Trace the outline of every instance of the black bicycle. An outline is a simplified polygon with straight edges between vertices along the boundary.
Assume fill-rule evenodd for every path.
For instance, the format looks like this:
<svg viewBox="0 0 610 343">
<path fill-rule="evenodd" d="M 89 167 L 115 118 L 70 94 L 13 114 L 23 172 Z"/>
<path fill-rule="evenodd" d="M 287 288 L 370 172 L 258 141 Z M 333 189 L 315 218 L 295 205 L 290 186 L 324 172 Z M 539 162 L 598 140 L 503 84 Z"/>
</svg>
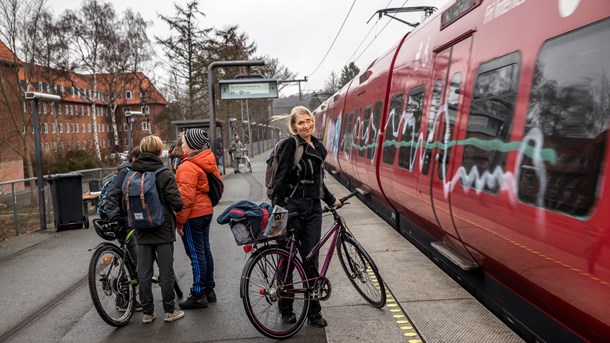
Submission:
<svg viewBox="0 0 610 343">
<path fill-rule="evenodd" d="M 91 297 L 94 305 L 98 313 L 105 322 L 112 326 L 119 327 L 126 325 L 132 317 L 136 305 L 138 278 L 136 271 L 136 266 L 126 245 L 133 238 L 135 229 L 125 229 L 116 222 L 106 223 L 100 219 L 94 219 L 93 223 L 96 233 L 102 238 L 108 241 L 118 240 L 119 246 L 109 242 L 101 242 L 95 249 L 89 265 L 88 280 Z"/>
<path fill-rule="evenodd" d="M 254 250 L 244 267 L 241 278 L 240 293 L 247 316 L 256 329 L 265 336 L 275 339 L 283 339 L 291 337 L 301 329 L 307 317 L 311 300 L 320 301 L 327 300 L 331 293 L 331 284 L 326 276 L 335 248 L 342 267 L 351 283 L 365 300 L 377 309 L 383 307 L 386 302 L 385 286 L 377 267 L 370 256 L 352 234 L 343 219 L 333 207 L 326 207 L 323 212 L 332 214 L 334 222 L 309 255 L 305 256 L 302 252 L 293 230 L 288 226 L 287 235 L 282 239 L 254 243 Z M 318 274 L 309 271 L 307 262 L 327 241 L 331 241 L 328 252 Z M 284 323 L 278 305 L 280 301 L 290 300 L 296 317 L 296 323 Z M 347 200 L 362 191 L 355 191 L 340 199 L 343 204 L 348 204 Z"/>
<path fill-rule="evenodd" d="M 101 219 L 94 219 L 93 222 L 96 234 L 109 242 L 102 242 L 95 247 L 89 264 L 88 280 L 91 297 L 95 308 L 103 320 L 110 325 L 117 327 L 125 326 L 130 320 L 137 304 L 138 284 L 138 277 L 135 264 L 127 245 L 134 238 L 135 229 L 124 228 L 116 222 L 106 222 Z M 175 279 L 174 290 L 178 298 L 182 297 L 183 293 Z M 119 244 L 118 246 L 110 242 L 116 240 Z M 154 283 L 158 280 L 153 278 Z"/>
</svg>

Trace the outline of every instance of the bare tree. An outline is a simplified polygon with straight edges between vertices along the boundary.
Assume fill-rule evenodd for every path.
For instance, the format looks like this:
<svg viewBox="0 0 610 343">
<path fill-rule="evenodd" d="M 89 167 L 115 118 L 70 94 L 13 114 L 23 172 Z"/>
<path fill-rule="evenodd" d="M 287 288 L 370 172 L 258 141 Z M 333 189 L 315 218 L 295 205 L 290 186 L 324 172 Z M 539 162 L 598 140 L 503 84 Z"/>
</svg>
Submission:
<svg viewBox="0 0 610 343">
<path fill-rule="evenodd" d="M 102 52 L 109 47 L 111 41 L 116 38 L 114 31 L 116 25 L 116 16 L 112 5 L 108 3 L 101 3 L 96 0 L 84 0 L 81 7 L 77 11 L 67 10 L 62 16 L 60 20 L 63 25 L 62 30 L 64 43 L 68 47 L 71 60 L 63 68 L 72 71 L 88 73 L 92 79 L 92 91 L 78 88 L 74 83 L 74 79 L 70 79 L 77 90 L 82 100 L 90 103 L 92 115 L 93 141 L 97 160 L 101 162 L 101 153 L 99 144 L 96 111 L 96 104 L 99 98 L 98 93 L 98 77 L 102 69 Z"/>
<path fill-rule="evenodd" d="M 333 94 L 342 88 L 341 87 L 340 81 L 336 73 L 333 70 L 330 75 L 328 79 L 326 80 L 325 85 L 324 92 L 327 93 Z"/>
<path fill-rule="evenodd" d="M 183 115 L 181 119 L 192 118 L 194 115 L 194 108 L 201 107 L 205 104 L 205 71 L 201 66 L 202 55 L 205 50 L 205 41 L 208 34 L 211 29 L 200 29 L 198 21 L 198 16 L 205 16 L 205 14 L 197 9 L 199 5 L 198 0 L 191 0 L 184 8 L 175 4 L 176 14 L 172 17 L 162 15 L 158 16 L 169 25 L 171 33 L 169 38 L 163 38 L 155 37 L 158 43 L 162 46 L 166 56 L 171 63 L 169 67 L 172 78 L 179 81 L 178 85 L 186 88 L 185 94 L 186 102 L 185 106 L 186 111 Z"/>
<path fill-rule="evenodd" d="M 35 70 L 36 60 L 36 48 L 43 38 L 44 33 L 41 28 L 41 24 L 47 12 L 44 0 L 1 0 L 0 5 L 0 38 L 13 53 L 8 59 L 2 62 L 6 72 L 0 72 L 0 111 L 3 115 L 1 119 L 3 124 L 0 136 L 0 143 L 3 149 L 9 149 L 24 160 L 27 177 L 34 177 L 34 171 L 32 153 L 32 118 L 28 113 L 23 93 L 30 83 Z M 34 197 L 36 192 L 32 191 Z"/>
<path fill-rule="evenodd" d="M 129 9 L 124 12 L 117 30 L 111 34 L 106 47 L 102 52 L 101 57 L 102 65 L 105 71 L 100 81 L 105 91 L 104 95 L 111 120 L 115 147 L 120 145 L 117 124 L 117 106 L 124 97 L 127 87 L 131 89 L 134 85 L 141 89 L 144 82 L 144 74 L 139 72 L 143 69 L 150 57 L 151 46 L 146 31 L 148 24 L 139 13 L 134 13 Z"/>
</svg>

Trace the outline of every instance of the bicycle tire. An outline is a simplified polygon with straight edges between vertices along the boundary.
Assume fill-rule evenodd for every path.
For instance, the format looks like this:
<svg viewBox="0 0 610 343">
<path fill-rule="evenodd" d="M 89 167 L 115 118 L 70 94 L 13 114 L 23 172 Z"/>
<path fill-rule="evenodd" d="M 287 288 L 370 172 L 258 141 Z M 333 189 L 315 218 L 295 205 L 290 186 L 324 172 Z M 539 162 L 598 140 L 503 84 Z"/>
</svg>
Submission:
<svg viewBox="0 0 610 343">
<path fill-rule="evenodd" d="M 277 247 L 261 250 L 257 253 L 252 255 L 245 266 L 241 281 L 242 298 L 244 307 L 249 320 L 258 331 L 265 336 L 274 339 L 286 339 L 297 333 L 305 323 L 310 303 L 305 270 L 300 261 L 295 258 L 291 259 L 294 267 L 291 274 L 292 280 L 291 284 L 301 290 L 293 293 L 290 288 L 278 287 L 278 276 L 280 272 L 282 262 L 287 261 L 289 254 L 288 250 Z M 283 323 L 281 313 L 279 309 L 279 300 L 289 298 L 294 298 L 293 308 L 296 318 L 296 323 Z"/>
<path fill-rule="evenodd" d="M 337 253 L 342 267 L 352 284 L 363 298 L 374 307 L 379 308 L 383 307 L 386 302 L 386 298 L 385 285 L 373 260 L 360 244 L 354 238 L 347 234 L 342 234 L 337 245 Z"/>
<path fill-rule="evenodd" d="M 94 251 L 89 265 L 88 280 L 90 293 L 95 309 L 103 320 L 110 325 L 116 327 L 121 327 L 126 325 L 130 320 L 134 311 L 136 296 L 136 291 L 135 286 L 138 282 L 134 278 L 134 274 L 129 263 L 122 263 L 123 253 L 119 247 L 111 244 L 101 246 Z"/>
</svg>

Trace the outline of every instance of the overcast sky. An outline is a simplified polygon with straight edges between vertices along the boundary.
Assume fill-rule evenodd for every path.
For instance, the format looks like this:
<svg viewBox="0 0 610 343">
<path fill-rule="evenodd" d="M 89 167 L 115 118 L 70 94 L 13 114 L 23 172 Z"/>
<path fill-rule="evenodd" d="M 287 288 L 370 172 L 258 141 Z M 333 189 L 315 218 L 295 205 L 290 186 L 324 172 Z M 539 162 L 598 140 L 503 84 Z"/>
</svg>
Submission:
<svg viewBox="0 0 610 343">
<path fill-rule="evenodd" d="M 343 66 L 353 60 L 361 70 L 378 56 L 391 47 L 407 32 L 411 30 L 409 26 L 384 16 L 380 21 L 377 16 L 366 23 L 378 9 L 401 7 L 406 0 L 307 0 L 303 1 L 289 0 L 200 0 L 200 10 L 207 16 L 200 20 L 203 27 L 211 27 L 222 28 L 229 25 L 239 25 L 241 32 L 245 32 L 258 46 L 257 54 L 278 58 L 282 64 L 297 74 L 297 79 L 308 78 L 308 82 L 301 85 L 303 90 L 321 90 L 333 70 L 338 76 Z M 159 13 L 169 16 L 175 15 L 174 2 L 184 7 L 186 0 L 169 1 L 131 0 L 110 0 L 119 15 L 128 7 L 135 11 L 140 12 L 144 19 L 153 23 L 149 28 L 149 38 L 156 36 L 165 37 L 169 35 L 168 26 L 158 18 Z M 405 6 L 434 6 L 439 8 L 454 0 L 407 0 Z M 57 16 L 69 6 L 74 9 L 77 2 L 62 0 L 47 0 L 50 6 Z M 419 22 L 422 18 L 421 14 L 403 13 L 395 16 L 410 22 Z M 298 92 L 298 86 L 284 88 L 279 96 L 286 96 Z M 333 46 L 329 49 L 349 11 L 353 3 L 353 8 Z M 157 48 L 159 58 L 163 58 L 163 53 Z M 157 75 L 164 75 L 163 70 L 158 70 Z"/>
</svg>

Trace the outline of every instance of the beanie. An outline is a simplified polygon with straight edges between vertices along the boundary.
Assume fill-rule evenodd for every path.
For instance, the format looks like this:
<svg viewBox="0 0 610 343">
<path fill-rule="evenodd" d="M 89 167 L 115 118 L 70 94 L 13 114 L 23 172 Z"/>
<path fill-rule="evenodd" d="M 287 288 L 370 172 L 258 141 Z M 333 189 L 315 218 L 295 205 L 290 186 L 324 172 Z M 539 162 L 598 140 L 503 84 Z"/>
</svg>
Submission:
<svg viewBox="0 0 610 343">
<path fill-rule="evenodd" d="M 194 128 L 192 129 L 188 129 L 185 134 L 184 137 L 187 144 L 191 149 L 197 150 L 201 150 L 209 143 L 209 139 L 206 132 L 202 129 Z"/>
</svg>

